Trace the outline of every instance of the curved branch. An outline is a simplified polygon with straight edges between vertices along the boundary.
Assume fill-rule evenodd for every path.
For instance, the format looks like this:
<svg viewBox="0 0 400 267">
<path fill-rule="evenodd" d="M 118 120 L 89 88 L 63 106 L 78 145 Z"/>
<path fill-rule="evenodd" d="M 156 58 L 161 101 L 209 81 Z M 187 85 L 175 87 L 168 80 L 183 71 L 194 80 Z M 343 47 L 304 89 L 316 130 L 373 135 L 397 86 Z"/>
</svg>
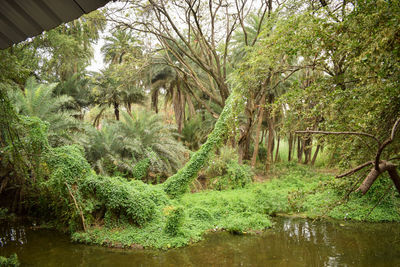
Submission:
<svg viewBox="0 0 400 267">
<path fill-rule="evenodd" d="M 68 184 L 65 181 L 64 185 L 65 184 L 67 188 L 69 193 L 72 198 L 76 208 L 79 212 L 81 217 L 83 228 L 86 233 L 86 225 L 82 209 L 80 209 L 76 200 L 76 199 L 72 193 L 70 188 Z"/>
<path fill-rule="evenodd" d="M 381 144 L 379 148 L 375 157 L 375 170 L 379 170 L 379 165 L 380 157 L 385 147 L 391 143 L 394 139 L 397 128 L 398 127 L 400 122 L 400 118 L 398 118 L 394 124 L 392 128 L 390 137 Z"/>
<path fill-rule="evenodd" d="M 373 161 L 369 161 L 367 162 L 366 162 L 348 171 L 347 172 L 336 176 L 336 178 L 340 178 L 353 174 L 358 171 L 368 166 L 369 165 L 374 163 Z"/>
<path fill-rule="evenodd" d="M 397 128 L 399 126 L 400 122 L 400 116 L 395 123 L 392 129 L 391 133 L 391 137 L 390 137 L 392 141 L 394 139 Z"/>
</svg>

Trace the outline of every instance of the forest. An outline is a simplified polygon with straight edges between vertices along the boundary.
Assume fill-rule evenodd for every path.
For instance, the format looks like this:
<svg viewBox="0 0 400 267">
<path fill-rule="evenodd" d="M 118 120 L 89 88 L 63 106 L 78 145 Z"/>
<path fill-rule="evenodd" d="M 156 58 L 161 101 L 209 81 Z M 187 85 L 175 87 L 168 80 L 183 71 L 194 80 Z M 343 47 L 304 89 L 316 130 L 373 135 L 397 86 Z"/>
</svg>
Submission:
<svg viewBox="0 0 400 267">
<path fill-rule="evenodd" d="M 185 246 L 202 240 L 207 232 L 222 231 L 238 234 L 256 234 L 274 226 L 273 217 L 288 216 L 370 222 L 400 222 L 400 179 L 398 167 L 400 156 L 400 1 L 331 0 L 265 0 L 261 1 L 241 0 L 136 0 L 116 2 L 8 48 L 0 51 L 0 220 L 19 216 L 34 218 L 42 226 L 67 232 L 74 242 L 121 248 L 169 248 Z M 99 69 L 93 70 L 93 61 L 104 62 Z"/>
</svg>

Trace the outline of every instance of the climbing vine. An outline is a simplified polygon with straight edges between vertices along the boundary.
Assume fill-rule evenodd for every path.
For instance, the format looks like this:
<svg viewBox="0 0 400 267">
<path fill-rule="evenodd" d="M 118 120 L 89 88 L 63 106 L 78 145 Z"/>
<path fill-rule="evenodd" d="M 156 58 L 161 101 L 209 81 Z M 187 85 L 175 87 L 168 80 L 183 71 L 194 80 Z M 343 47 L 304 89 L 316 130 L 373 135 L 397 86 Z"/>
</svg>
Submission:
<svg viewBox="0 0 400 267">
<path fill-rule="evenodd" d="M 226 137 L 228 135 L 231 125 L 235 125 L 234 121 L 243 104 L 244 100 L 240 91 L 238 90 L 234 90 L 227 100 L 223 110 L 212 131 L 207 140 L 198 151 L 194 153 L 187 164 L 174 175 L 167 179 L 167 180 L 163 185 L 165 192 L 171 197 L 176 197 L 181 195 L 186 192 L 190 183 L 196 178 L 199 171 L 206 163 L 212 151 L 218 147 Z"/>
</svg>

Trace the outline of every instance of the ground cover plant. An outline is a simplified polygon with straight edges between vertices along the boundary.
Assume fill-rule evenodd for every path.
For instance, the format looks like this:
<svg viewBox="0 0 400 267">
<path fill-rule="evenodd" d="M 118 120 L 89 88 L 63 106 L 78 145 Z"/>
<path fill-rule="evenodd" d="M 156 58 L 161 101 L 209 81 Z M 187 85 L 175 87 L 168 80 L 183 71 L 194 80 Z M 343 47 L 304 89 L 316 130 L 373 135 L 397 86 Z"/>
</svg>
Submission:
<svg viewBox="0 0 400 267">
<path fill-rule="evenodd" d="M 382 190 L 387 188 L 388 183 L 383 180 L 379 183 L 375 184 L 365 197 L 360 194 L 353 195 L 346 199 L 342 189 L 347 187 L 343 182 L 334 178 L 332 174 L 319 173 L 307 167 L 294 164 L 285 164 L 277 166 L 281 175 L 262 183 L 249 184 L 243 188 L 219 191 L 207 190 L 192 194 L 185 194 L 179 199 L 170 200 L 155 212 L 153 220 L 141 226 L 135 226 L 121 220 L 102 228 L 98 227 L 93 227 L 86 232 L 78 232 L 72 235 L 72 239 L 80 242 L 96 244 L 106 246 L 129 247 L 146 247 L 167 248 L 183 246 L 201 240 L 207 233 L 217 231 L 226 231 L 236 234 L 257 234 L 268 228 L 273 227 L 273 217 L 285 214 L 314 218 L 332 218 L 340 220 L 349 220 L 375 222 L 400 222 L 400 201 L 394 189 L 387 193 L 384 199 L 380 199 Z"/>
</svg>

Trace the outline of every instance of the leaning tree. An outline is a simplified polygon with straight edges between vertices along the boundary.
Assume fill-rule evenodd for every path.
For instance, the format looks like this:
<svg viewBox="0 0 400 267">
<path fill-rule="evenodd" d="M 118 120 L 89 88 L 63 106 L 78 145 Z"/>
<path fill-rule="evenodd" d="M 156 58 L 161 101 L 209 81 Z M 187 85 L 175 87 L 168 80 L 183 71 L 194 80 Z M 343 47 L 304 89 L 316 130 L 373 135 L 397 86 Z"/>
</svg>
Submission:
<svg viewBox="0 0 400 267">
<path fill-rule="evenodd" d="M 373 184 L 381 174 L 387 172 L 390 178 L 393 182 L 398 192 L 400 193 L 400 177 L 398 173 L 396 164 L 390 162 L 396 159 L 400 159 L 398 156 L 389 157 L 385 160 L 381 159 L 381 156 L 386 147 L 394 141 L 400 122 L 400 118 L 398 118 L 394 124 L 391 130 L 389 137 L 383 141 L 382 141 L 377 137 L 371 134 L 363 132 L 356 132 L 346 131 L 342 132 L 320 131 L 313 131 L 309 130 L 303 131 L 296 131 L 297 134 L 312 134 L 335 135 L 344 135 L 346 136 L 353 135 L 371 138 L 376 142 L 377 146 L 377 150 L 375 156 L 372 160 L 366 162 L 342 174 L 336 176 L 336 178 L 340 178 L 348 176 L 353 174 L 363 169 L 368 166 L 373 166 L 361 184 L 356 190 L 358 192 L 359 190 L 362 194 L 366 194 Z"/>
</svg>

